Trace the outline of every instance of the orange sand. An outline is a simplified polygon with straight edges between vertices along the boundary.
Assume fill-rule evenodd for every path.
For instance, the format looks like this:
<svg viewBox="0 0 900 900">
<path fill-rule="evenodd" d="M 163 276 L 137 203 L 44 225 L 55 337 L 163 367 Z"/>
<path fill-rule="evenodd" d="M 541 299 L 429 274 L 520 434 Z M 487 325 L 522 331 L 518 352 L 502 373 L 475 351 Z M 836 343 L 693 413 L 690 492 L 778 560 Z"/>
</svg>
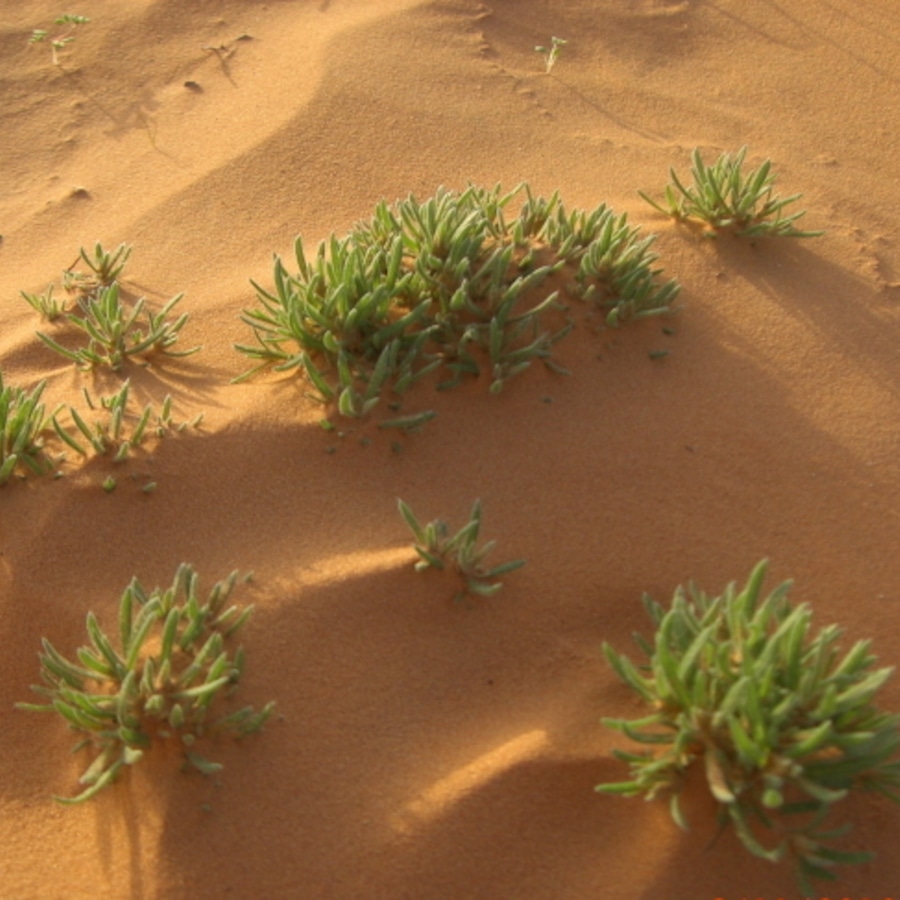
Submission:
<svg viewBox="0 0 900 900">
<path fill-rule="evenodd" d="M 68 461 L 63 479 L 30 479 L 0 488 L 0 895 L 5 898 L 584 898 L 666 900 L 796 897 L 792 872 L 751 858 L 729 833 L 717 839 L 707 804 L 695 803 L 693 834 L 678 831 L 663 804 L 598 796 L 592 786 L 626 775 L 610 751 L 626 743 L 598 719 L 643 711 L 600 656 L 602 641 L 628 649 L 632 630 L 646 631 L 641 592 L 665 601 L 688 578 L 715 592 L 768 555 L 771 585 L 793 576 L 795 600 L 813 603 L 818 625 L 840 622 L 850 640 L 871 635 L 882 663 L 900 659 L 900 343 L 900 158 L 897 154 L 900 14 L 896 0 L 714 0 L 266 0 L 84 0 L 65 10 L 54 0 L 5 2 L 0 24 L 0 366 L 7 381 L 29 387 L 46 378 L 46 403 L 80 402 L 82 386 L 107 393 L 119 379 L 81 374 L 33 337 L 40 320 L 17 292 L 39 292 L 73 261 L 80 245 L 132 243 L 127 285 L 156 304 L 185 291 L 183 344 L 203 342 L 201 355 L 128 371 L 140 399 L 174 396 L 178 417 L 205 412 L 202 431 L 164 439 L 149 457 L 127 463 L 111 496 L 99 487 L 113 463 Z M 582 330 L 558 346 L 568 379 L 536 367 L 492 397 L 483 385 L 415 397 L 440 415 L 396 455 L 387 436 L 366 424 L 339 441 L 321 430 L 300 378 L 268 376 L 234 387 L 228 381 L 248 366 L 232 345 L 252 337 L 238 315 L 256 302 L 249 278 L 270 284 L 272 251 L 288 256 L 299 232 L 308 247 L 370 215 L 377 201 L 473 183 L 511 187 L 522 180 L 576 208 L 607 203 L 657 235 L 661 266 L 684 285 L 672 336 L 656 320 L 594 336 Z M 153 758 L 91 804 L 68 809 L 50 799 L 77 790 L 73 735 L 58 720 L 12 710 L 37 678 L 41 636 L 70 654 L 82 643 L 88 608 L 110 624 L 122 589 L 135 574 L 145 585 L 168 584 L 179 562 L 194 563 L 208 586 L 234 569 L 256 573 L 240 597 L 258 607 L 242 638 L 249 658 L 240 696 L 256 705 L 275 697 L 280 715 L 258 737 L 213 748 L 226 769 L 216 780 L 179 773 L 172 759 Z M 804 192 L 805 226 L 828 231 L 811 241 L 710 241 L 657 215 L 635 192 L 659 193 L 671 165 L 685 173 L 693 146 L 713 156 L 748 144 L 752 163 L 771 157 L 782 193 Z M 477 496 L 499 560 L 527 558 L 494 599 L 454 606 L 451 585 L 438 574 L 417 575 L 397 496 L 422 515 L 461 523 Z M 875 863 L 845 869 L 839 896 L 885 898 L 900 885 L 900 808 L 866 795 L 846 803 L 857 826 L 847 844 L 879 852 Z M 91 16 L 54 68 L 47 45 L 28 47 L 29 35 L 64 10 Z M 569 39 L 549 77 L 533 48 L 554 35 Z M 900 709 L 900 678 L 881 692 L 883 705 Z"/>
</svg>

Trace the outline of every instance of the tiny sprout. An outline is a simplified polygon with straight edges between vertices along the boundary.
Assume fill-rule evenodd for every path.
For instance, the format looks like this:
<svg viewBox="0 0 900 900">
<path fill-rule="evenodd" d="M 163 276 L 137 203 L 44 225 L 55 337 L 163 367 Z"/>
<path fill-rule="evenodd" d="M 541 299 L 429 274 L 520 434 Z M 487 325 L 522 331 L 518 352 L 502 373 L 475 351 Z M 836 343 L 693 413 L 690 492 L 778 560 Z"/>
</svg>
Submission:
<svg viewBox="0 0 900 900">
<path fill-rule="evenodd" d="M 542 54 L 545 59 L 545 70 L 548 75 L 553 68 L 558 58 L 561 51 L 561 47 L 567 44 L 567 40 L 559 38 L 555 36 L 551 38 L 551 44 L 550 49 L 542 45 L 535 46 L 535 51 Z"/>
<path fill-rule="evenodd" d="M 30 304 L 42 317 L 51 322 L 55 321 L 61 317 L 67 310 L 67 303 L 65 300 L 59 301 L 53 297 L 53 292 L 54 288 L 51 284 L 41 295 L 33 294 L 22 291 L 20 293 L 24 300 Z"/>
<path fill-rule="evenodd" d="M 86 16 L 70 14 L 64 14 L 55 19 L 54 24 L 71 26 L 69 30 L 53 36 L 46 30 L 40 29 L 34 29 L 29 40 L 30 45 L 49 40 L 53 65 L 59 65 L 58 52 L 75 39 L 74 28 L 79 25 L 88 23 L 90 19 Z"/>
</svg>

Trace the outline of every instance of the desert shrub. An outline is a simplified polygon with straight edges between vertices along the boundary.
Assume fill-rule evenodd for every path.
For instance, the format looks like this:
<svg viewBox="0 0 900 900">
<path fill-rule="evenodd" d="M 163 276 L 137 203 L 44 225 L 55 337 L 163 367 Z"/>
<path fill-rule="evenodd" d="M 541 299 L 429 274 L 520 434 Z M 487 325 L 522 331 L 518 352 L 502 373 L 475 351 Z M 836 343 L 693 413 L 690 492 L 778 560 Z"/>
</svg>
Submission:
<svg viewBox="0 0 900 900">
<path fill-rule="evenodd" d="M 374 408 L 385 389 L 400 394 L 429 372 L 440 368 L 448 374 L 439 387 L 450 387 L 488 368 L 492 392 L 500 391 L 506 381 L 539 359 L 553 369 L 552 348 L 572 327 L 563 315 L 559 291 L 547 287 L 552 275 L 564 280 L 568 289 L 604 311 L 609 325 L 667 312 L 679 291 L 675 281 L 661 282 L 650 247 L 654 238 L 638 239 L 638 229 L 603 205 L 591 212 L 566 210 L 556 193 L 548 199 L 533 196 L 526 184 L 508 194 L 472 186 L 460 193 L 442 189 L 424 202 L 411 196 L 391 206 L 380 202 L 372 219 L 359 223 L 345 238 L 330 237 L 308 261 L 300 237 L 295 242 L 296 269 L 292 273 L 277 256 L 274 265 L 274 292 L 255 284 L 259 307 L 245 310 L 242 319 L 252 330 L 257 343 L 236 348 L 258 363 L 240 378 L 245 378 L 266 367 L 304 372 L 321 402 L 334 402 L 343 415 L 362 416 Z M 515 198 L 521 199 L 519 214 L 508 217 L 505 211 Z"/>
<path fill-rule="evenodd" d="M 71 349 L 45 333 L 37 332 L 38 338 L 51 349 L 73 362 L 82 370 L 89 370 L 99 366 L 119 370 L 128 358 L 162 353 L 174 357 L 188 356 L 199 351 L 200 346 L 178 351 L 173 348 L 190 316 L 185 312 L 172 319 L 168 318 L 183 296 L 179 294 L 172 298 L 156 314 L 148 308 L 146 298 L 141 297 L 132 303 L 123 296 L 119 280 L 132 249 L 124 243 L 109 252 L 99 242 L 90 250 L 80 249 L 79 258 L 87 267 L 87 272 L 69 268 L 63 274 L 63 287 L 77 301 L 77 312 L 69 312 L 67 304 L 53 300 L 52 284 L 42 296 L 21 292 L 24 299 L 45 318 L 52 322 L 61 320 L 86 335 L 88 343 Z"/>
<path fill-rule="evenodd" d="M 692 155 L 692 185 L 686 187 L 674 169 L 670 169 L 671 183 L 665 187 L 665 206 L 641 192 L 641 196 L 659 211 L 680 220 L 700 220 L 711 227 L 713 234 L 726 229 L 751 238 L 766 236 L 811 237 L 822 235 L 822 231 L 801 231 L 793 225 L 806 211 L 783 215 L 785 208 L 802 197 L 800 193 L 781 199 L 774 191 L 774 177 L 771 171 L 771 160 L 766 160 L 758 168 L 746 173 L 742 169 L 747 150 L 746 146 L 734 155 L 723 153 L 713 165 L 707 166 L 696 148 Z"/>
<path fill-rule="evenodd" d="M 61 355 L 75 362 L 80 369 L 88 370 L 98 366 L 119 370 L 128 357 L 158 353 L 174 356 L 188 356 L 200 350 L 198 346 L 182 351 L 171 350 L 188 318 L 186 312 L 171 321 L 166 318 L 183 296 L 178 295 L 168 301 L 157 314 L 146 308 L 146 298 L 139 298 L 132 306 L 123 301 L 118 283 L 102 287 L 78 300 L 81 314 L 67 313 L 66 320 L 88 336 L 88 343 L 73 350 L 65 347 L 45 333 L 37 332 L 37 336 L 49 347 Z"/>
<path fill-rule="evenodd" d="M 43 704 L 17 704 L 20 709 L 58 713 L 72 729 L 86 736 L 75 748 L 90 747 L 96 754 L 79 781 L 87 787 L 73 798 L 56 798 L 65 803 L 84 802 L 112 783 L 123 767 L 136 764 L 154 743 L 175 741 L 182 748 L 187 764 L 209 775 L 222 767 L 198 754 L 195 741 L 213 731 L 241 736 L 257 731 L 272 712 L 273 702 L 256 712 L 249 706 L 211 719 L 211 709 L 218 696 L 235 691 L 243 670 L 243 650 L 229 651 L 225 645 L 247 619 L 252 609 L 226 604 L 236 582 L 236 573 L 215 584 L 204 603 L 200 601 L 197 574 L 189 565 L 181 565 L 170 588 L 147 592 L 135 578 L 123 593 L 119 607 L 117 641 L 105 634 L 93 612 L 87 614 L 88 645 L 76 650 L 77 662 L 64 658 L 45 637 L 41 657 L 43 683 L 32 688 L 49 700 Z"/>
<path fill-rule="evenodd" d="M 871 855 L 838 849 L 834 842 L 851 827 L 834 823 L 838 803 L 853 789 L 876 790 L 900 802 L 899 716 L 880 712 L 871 701 L 893 670 L 876 667 L 868 639 L 856 642 L 843 656 L 836 647 L 842 631 L 832 624 L 813 636 L 810 630 L 812 613 L 805 603 L 792 608 L 786 597 L 788 582 L 761 600 L 766 561 L 756 566 L 743 590 L 730 584 L 721 596 L 709 597 L 694 587 L 678 589 L 668 611 L 647 597 L 644 602 L 656 629 L 652 642 L 635 637 L 648 661 L 640 667 L 605 644 L 604 653 L 617 674 L 653 708 L 648 716 L 635 720 L 607 719 L 603 722 L 650 749 L 639 753 L 615 751 L 617 757 L 630 764 L 631 780 L 597 786 L 599 791 L 652 798 L 661 791 L 669 794 L 673 819 L 686 828 L 678 800 L 684 774 L 693 765 L 701 766 L 724 823 L 732 825 L 743 844 L 753 854 L 774 862 L 787 857 L 796 861 L 803 891 L 811 893 L 810 880 L 833 877 L 835 865 L 866 861 Z"/>
</svg>

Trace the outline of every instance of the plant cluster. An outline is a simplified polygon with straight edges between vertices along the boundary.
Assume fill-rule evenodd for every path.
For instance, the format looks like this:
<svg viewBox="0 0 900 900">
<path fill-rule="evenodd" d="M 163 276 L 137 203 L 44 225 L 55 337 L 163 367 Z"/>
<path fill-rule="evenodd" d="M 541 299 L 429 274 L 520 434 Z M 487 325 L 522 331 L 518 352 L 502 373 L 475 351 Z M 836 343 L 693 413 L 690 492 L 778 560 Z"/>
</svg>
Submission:
<svg viewBox="0 0 900 900">
<path fill-rule="evenodd" d="M 322 402 L 334 402 L 342 415 L 358 417 L 371 411 L 388 388 L 398 395 L 438 367 L 448 374 L 438 387 L 449 388 L 487 368 L 494 392 L 537 360 L 560 370 L 551 358 L 552 348 L 571 328 L 570 321 L 550 325 L 551 314 L 564 309 L 557 291 L 545 287 L 552 275 L 568 276 L 568 289 L 604 310 L 609 324 L 668 312 L 679 290 L 675 281 L 659 282 L 651 238 L 638 239 L 638 230 L 603 204 L 594 211 L 567 210 L 556 193 L 549 199 L 534 197 L 526 184 L 508 194 L 471 186 L 461 193 L 440 189 L 433 197 L 421 202 L 411 196 L 391 207 L 380 202 L 372 219 L 358 224 L 346 238 L 322 241 L 312 261 L 306 259 L 301 238 L 295 241 L 296 272 L 290 274 L 280 258 L 274 258 L 274 294 L 255 284 L 260 307 L 244 311 L 243 321 L 252 328 L 257 343 L 236 348 L 259 363 L 240 378 L 245 378 L 270 365 L 281 371 L 296 369 L 305 373 Z M 524 192 L 524 200 L 517 216 L 507 218 L 506 207 Z"/>
<path fill-rule="evenodd" d="M 496 541 L 489 541 L 481 547 L 476 546 L 481 523 L 482 511 L 480 500 L 476 500 L 468 522 L 454 535 L 449 535 L 447 524 L 441 520 L 434 520 L 422 526 L 408 505 L 403 500 L 398 500 L 399 511 L 418 542 L 413 546 L 421 559 L 414 565 L 418 572 L 431 567 L 444 571 L 449 565 L 458 576 L 462 585 L 454 599 L 459 600 L 469 593 L 488 597 L 501 589 L 502 585 L 498 578 L 525 565 L 525 560 L 516 560 L 488 568 L 483 561 L 496 545 Z"/>
<path fill-rule="evenodd" d="M 674 170 L 670 169 L 671 183 L 665 187 L 665 206 L 639 191 L 644 199 L 662 213 L 680 220 L 696 219 L 706 223 L 716 232 L 728 230 L 753 238 L 767 236 L 812 237 L 822 235 L 822 231 L 801 231 L 793 225 L 806 211 L 783 215 L 783 210 L 803 195 L 796 194 L 783 199 L 775 194 L 770 159 L 746 174 L 742 170 L 747 148 L 743 147 L 735 154 L 724 153 L 709 167 L 703 162 L 699 149 L 692 151 L 692 166 L 693 186 L 685 186 Z"/>
<path fill-rule="evenodd" d="M 89 370 L 97 366 L 104 366 L 118 371 L 128 357 L 160 352 L 177 357 L 190 355 L 200 350 L 199 346 L 183 351 L 171 350 L 188 318 L 188 313 L 183 313 L 172 322 L 166 318 L 183 295 L 179 294 L 166 303 L 156 315 L 147 309 L 145 298 L 139 298 L 130 309 L 122 299 L 119 285 L 115 283 L 109 287 L 101 287 L 78 302 L 83 315 L 66 314 L 67 321 L 88 336 L 88 343 L 72 351 L 44 333 L 38 331 L 37 336 L 49 347 L 61 355 L 75 362 L 80 369 Z M 145 326 L 140 323 L 142 317 L 146 319 Z"/>
<path fill-rule="evenodd" d="M 53 322 L 60 318 L 69 308 L 66 300 L 60 301 L 53 296 L 54 287 L 51 283 L 42 294 L 36 294 L 20 291 L 20 295 L 47 321 Z"/>
<path fill-rule="evenodd" d="M 97 241 L 89 253 L 83 246 L 79 250 L 79 256 L 71 266 L 63 272 L 63 286 L 71 294 L 82 297 L 91 295 L 100 288 L 112 286 L 122 274 L 132 249 L 130 245 L 123 243 L 113 250 L 108 250 Z M 73 268 L 80 261 L 84 263 L 90 271 L 84 272 Z"/>
<path fill-rule="evenodd" d="M 842 851 L 833 845 L 851 826 L 834 827 L 831 817 L 835 806 L 854 788 L 876 790 L 900 802 L 899 716 L 881 713 L 871 701 L 893 670 L 876 667 L 869 640 L 859 640 L 842 656 L 836 645 L 842 631 L 832 624 L 814 636 L 810 633 L 811 611 L 805 603 L 792 608 L 786 597 L 788 582 L 760 600 L 766 562 L 758 564 L 742 591 L 731 584 L 720 597 L 709 597 L 692 586 L 687 593 L 679 587 L 668 612 L 647 597 L 644 602 L 656 628 L 654 642 L 635 636 L 648 661 L 640 667 L 604 644 L 605 655 L 618 676 L 654 708 L 650 715 L 636 720 L 604 719 L 604 723 L 652 749 L 639 753 L 616 751 L 616 756 L 630 764 L 631 781 L 597 786 L 603 792 L 651 797 L 668 790 L 673 819 L 686 828 L 678 802 L 684 772 L 696 763 L 703 766 L 708 787 L 719 805 L 724 825 L 730 822 L 745 847 L 756 856 L 775 862 L 787 857 L 796 860 L 801 887 L 810 894 L 810 879 L 832 879 L 837 864 L 867 861 L 871 854 Z"/>
<path fill-rule="evenodd" d="M 196 752 L 196 740 L 212 732 L 242 736 L 258 731 L 272 712 L 272 701 L 259 711 L 245 707 L 210 720 L 212 706 L 218 697 L 234 693 L 245 663 L 241 647 L 232 654 L 225 645 L 253 611 L 226 604 L 238 577 L 235 573 L 215 584 L 204 603 L 198 595 L 198 574 L 188 565 L 179 566 L 171 587 L 147 593 L 135 578 L 123 593 L 119 606 L 118 644 L 103 631 L 94 613 L 88 613 L 86 626 L 90 644 L 76 650 L 77 662 L 67 659 L 44 638 L 41 658 L 43 683 L 32 688 L 50 701 L 42 704 L 17 703 L 19 709 L 60 714 L 74 730 L 87 736 L 76 748 L 91 747 L 96 754 L 79 781 L 87 787 L 73 798 L 56 798 L 65 803 L 79 803 L 92 797 L 114 781 L 123 767 L 136 764 L 155 743 L 176 742 L 183 749 L 187 764 L 209 775 L 222 768 Z"/>
<path fill-rule="evenodd" d="M 152 403 L 147 403 L 139 413 L 131 413 L 129 408 L 130 380 L 126 380 L 116 394 L 99 398 L 99 408 L 105 412 L 104 418 L 89 424 L 74 406 L 68 405 L 67 409 L 76 429 L 75 435 L 61 425 L 57 412 L 52 418 L 52 425 L 60 439 L 79 454 L 86 457 L 91 450 L 100 456 L 114 450 L 114 460 L 118 462 L 123 460 L 151 434 L 160 437 L 173 430 L 180 433 L 189 427 L 198 427 L 203 417 L 202 413 L 188 421 L 175 423 L 172 413 L 172 397 L 166 394 L 160 410 L 156 411 Z M 92 411 L 97 411 L 97 406 L 86 389 L 82 391 L 88 406 Z M 78 439 L 84 438 L 86 445 Z"/>
<path fill-rule="evenodd" d="M 99 366 L 119 370 L 127 358 L 162 353 L 177 357 L 187 356 L 199 351 L 199 347 L 181 351 L 172 349 L 189 317 L 186 312 L 171 320 L 167 318 L 184 294 L 178 294 L 166 303 L 157 314 L 149 310 L 145 298 L 139 298 L 132 304 L 125 300 L 118 280 L 131 251 L 130 246 L 123 244 L 109 252 L 98 242 L 90 253 L 81 247 L 80 257 L 90 270 L 84 273 L 71 268 L 64 273 L 63 284 L 68 293 L 75 297 L 80 314 L 67 312 L 66 303 L 61 305 L 52 298 L 52 286 L 41 296 L 21 292 L 25 300 L 48 320 L 54 321 L 65 315 L 65 321 L 87 336 L 87 344 L 71 349 L 43 332 L 37 332 L 38 338 L 57 353 L 74 362 L 83 371 Z"/>
<path fill-rule="evenodd" d="M 46 429 L 48 420 L 41 398 L 45 387 L 45 381 L 40 382 L 30 393 L 21 388 L 6 384 L 0 371 L 0 486 L 6 484 L 20 466 L 37 475 L 44 474 L 52 469 L 53 465 L 44 448 L 43 433 Z"/>
<path fill-rule="evenodd" d="M 45 29 L 34 29 L 29 40 L 29 44 L 49 42 L 51 49 L 51 56 L 53 65 L 59 65 L 59 51 L 75 40 L 74 30 L 77 26 L 89 23 L 90 19 L 84 15 L 64 14 L 54 20 L 54 25 L 65 26 L 70 26 L 68 30 L 52 35 Z"/>
</svg>

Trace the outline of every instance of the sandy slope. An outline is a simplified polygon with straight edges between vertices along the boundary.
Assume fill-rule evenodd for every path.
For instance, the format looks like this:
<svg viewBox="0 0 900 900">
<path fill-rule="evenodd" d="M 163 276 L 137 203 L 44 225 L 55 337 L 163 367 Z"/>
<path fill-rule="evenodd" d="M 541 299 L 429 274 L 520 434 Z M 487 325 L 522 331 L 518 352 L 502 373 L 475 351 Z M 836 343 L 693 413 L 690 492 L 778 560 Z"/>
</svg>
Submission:
<svg viewBox="0 0 900 900">
<path fill-rule="evenodd" d="M 184 362 L 129 371 L 140 398 L 174 397 L 179 416 L 206 413 L 202 430 L 164 440 L 151 456 L 133 460 L 111 496 L 99 488 L 113 464 L 68 462 L 63 480 L 33 479 L 0 488 L 0 896 L 11 897 L 646 898 L 650 900 L 794 896 L 791 872 L 752 860 L 729 834 L 718 839 L 706 805 L 696 802 L 694 834 L 677 832 L 663 805 L 599 797 L 592 785 L 624 775 L 600 717 L 640 712 L 599 654 L 604 639 L 622 649 L 644 624 L 641 592 L 663 599 L 690 577 L 714 592 L 768 555 L 772 582 L 795 577 L 794 599 L 813 602 L 819 623 L 840 622 L 849 639 L 873 635 L 881 661 L 900 658 L 900 400 L 897 110 L 900 11 L 893 0 L 807 0 L 802 6 L 765 0 L 487 0 L 197 0 L 85 0 L 72 10 L 92 17 L 56 67 L 27 37 L 61 11 L 51 0 L 26 0 L 0 8 L 0 361 L 5 379 L 28 387 L 46 378 L 48 404 L 79 401 L 83 385 L 104 393 L 117 379 L 80 374 L 33 338 L 39 319 L 17 292 L 44 290 L 89 242 L 134 244 L 127 286 L 158 303 L 184 290 L 185 336 L 205 349 Z M 247 363 L 231 346 L 251 336 L 237 316 L 255 301 L 247 279 L 269 281 L 272 251 L 287 255 L 298 232 L 309 246 L 369 215 L 376 201 L 474 183 L 513 185 L 522 180 L 575 206 L 612 205 L 657 234 L 662 265 L 684 285 L 677 319 L 594 335 L 579 331 L 559 347 L 572 378 L 533 369 L 493 397 L 479 383 L 456 393 L 418 395 L 440 415 L 397 454 L 370 424 L 338 440 L 322 431 L 298 379 L 269 377 L 229 386 Z M 92 804 L 65 810 L 49 798 L 76 789 L 71 734 L 56 721 L 11 710 L 35 679 L 41 635 L 69 653 L 81 643 L 88 608 L 108 621 L 129 578 L 165 585 L 181 561 L 193 562 L 209 585 L 234 569 L 256 573 L 242 597 L 258 606 L 244 639 L 249 665 L 241 691 L 249 703 L 276 698 L 281 716 L 260 737 L 214 749 L 227 768 L 216 781 L 178 774 L 173 759 L 154 759 Z M 828 230 L 813 242 L 713 242 L 661 219 L 635 193 L 660 190 L 670 165 L 685 170 L 693 146 L 712 154 L 746 144 L 754 161 L 772 157 L 784 193 L 803 191 L 808 227 Z M 493 600 L 454 606 L 444 579 L 413 573 L 407 531 L 394 510 L 399 495 L 424 516 L 460 522 L 479 496 L 500 556 L 528 559 Z M 900 883 L 895 847 L 900 810 L 865 796 L 847 802 L 857 825 L 849 844 L 879 851 L 878 861 L 845 872 L 842 897 L 884 897 Z M 549 78 L 532 48 L 554 34 L 570 40 Z M 883 703 L 900 708 L 900 680 L 883 690 Z"/>
</svg>

